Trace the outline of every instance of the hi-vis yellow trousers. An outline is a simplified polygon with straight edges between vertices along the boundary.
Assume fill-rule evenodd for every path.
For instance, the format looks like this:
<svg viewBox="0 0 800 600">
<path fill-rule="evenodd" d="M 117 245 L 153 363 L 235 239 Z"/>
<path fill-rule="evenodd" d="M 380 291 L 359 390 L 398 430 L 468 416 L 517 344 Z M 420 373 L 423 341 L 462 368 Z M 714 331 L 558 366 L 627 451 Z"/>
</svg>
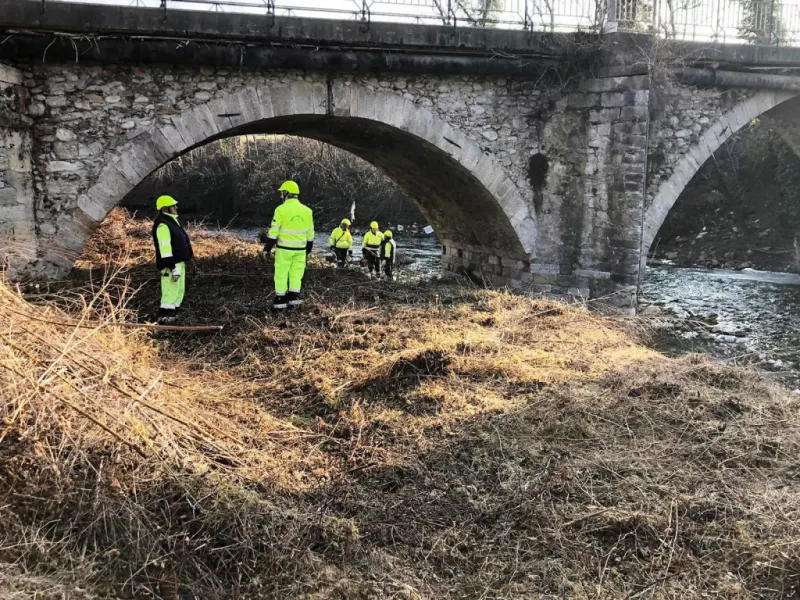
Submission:
<svg viewBox="0 0 800 600">
<path fill-rule="evenodd" d="M 302 281 L 306 267 L 306 253 L 305 249 L 299 250 L 288 250 L 281 248 L 277 248 L 275 254 L 275 266 L 274 277 L 275 291 L 278 296 L 285 295 L 287 291 L 298 293 L 301 291 Z"/>
<path fill-rule="evenodd" d="M 184 299 L 186 280 L 186 266 L 184 262 L 180 262 L 176 264 L 176 268 L 180 273 L 180 277 L 177 281 L 173 281 L 171 269 L 162 269 L 161 274 L 161 303 L 160 307 L 163 309 L 173 310 L 180 307 Z"/>
</svg>

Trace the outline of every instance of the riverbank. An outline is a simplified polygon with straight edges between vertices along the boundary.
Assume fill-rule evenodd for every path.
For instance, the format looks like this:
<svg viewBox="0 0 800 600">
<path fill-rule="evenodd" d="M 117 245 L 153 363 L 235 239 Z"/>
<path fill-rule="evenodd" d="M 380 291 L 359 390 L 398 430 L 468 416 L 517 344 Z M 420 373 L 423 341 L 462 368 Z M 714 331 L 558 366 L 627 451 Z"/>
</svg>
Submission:
<svg viewBox="0 0 800 600">
<path fill-rule="evenodd" d="M 772 229 L 745 228 L 728 223 L 722 225 L 720 229 L 703 230 L 672 238 L 659 238 L 651 251 L 650 263 L 654 265 L 665 264 L 688 268 L 715 268 L 736 270 L 749 269 L 774 272 L 796 272 L 800 271 L 792 236 L 781 235 L 776 237 Z"/>
<path fill-rule="evenodd" d="M 0 286 L 0 386 L 5 394 L 0 436 L 0 597 L 146 598 L 150 597 L 349 599 L 545 598 L 788 598 L 796 594 L 800 562 L 799 401 L 751 370 L 723 368 L 697 355 L 672 360 L 643 346 L 634 333 L 636 321 L 606 319 L 584 309 L 446 281 L 403 286 L 366 281 L 359 272 L 340 272 L 315 262 L 306 283 L 310 306 L 284 319 L 267 313 L 270 270 L 256 259 L 258 244 L 197 234 L 198 272 L 190 274 L 187 323 L 224 325 L 221 333 L 154 332 L 115 325 L 144 320 L 157 295 L 147 243 L 112 224 L 92 242 L 71 281 L 58 289 L 30 288 L 23 299 L 7 286 Z M 111 277 L 101 275 L 111 264 L 125 268 Z"/>
</svg>

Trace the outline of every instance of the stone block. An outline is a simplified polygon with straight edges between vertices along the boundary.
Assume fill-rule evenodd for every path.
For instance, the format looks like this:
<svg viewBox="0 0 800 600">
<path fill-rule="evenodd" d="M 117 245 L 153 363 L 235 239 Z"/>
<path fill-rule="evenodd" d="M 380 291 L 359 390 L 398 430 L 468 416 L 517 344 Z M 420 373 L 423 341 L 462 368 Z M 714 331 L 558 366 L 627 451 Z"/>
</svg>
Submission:
<svg viewBox="0 0 800 600">
<path fill-rule="evenodd" d="M 54 152 L 57 158 L 61 160 L 69 160 L 78 158 L 78 147 L 77 143 L 63 142 L 56 142 L 54 145 Z"/>
<path fill-rule="evenodd" d="M 601 94 L 601 107 L 615 107 L 634 106 L 635 94 L 632 92 L 610 92 Z"/>
<path fill-rule="evenodd" d="M 538 294 L 549 294 L 552 290 L 552 285 L 544 284 L 534 284 L 532 288 L 532 292 Z"/>
<path fill-rule="evenodd" d="M 576 279 L 571 275 L 558 275 L 556 281 L 556 283 L 560 286 L 565 288 L 572 287 L 576 286 Z"/>
<path fill-rule="evenodd" d="M 18 203 L 17 196 L 17 192 L 14 188 L 8 187 L 0 188 L 0 206 L 5 207 L 12 206 L 16 206 Z"/>
<path fill-rule="evenodd" d="M 612 132 L 616 134 L 645 135 L 647 134 L 647 122 L 639 122 L 627 121 L 625 122 L 620 122 L 612 124 Z"/>
<path fill-rule="evenodd" d="M 532 274 L 537 275 L 556 275 L 560 274 L 561 270 L 560 265 L 556 264 L 539 264 L 535 263 L 530 265 L 529 270 Z"/>
<path fill-rule="evenodd" d="M 606 108 L 602 109 L 589 111 L 589 123 L 611 123 L 618 120 L 620 117 L 620 108 Z"/>
<path fill-rule="evenodd" d="M 608 92 L 621 92 L 633 90 L 643 90 L 649 88 L 649 75 L 636 75 L 634 76 L 624 76 L 582 80 L 579 85 L 579 89 L 584 92 L 593 92 L 597 93 Z"/>
<path fill-rule="evenodd" d="M 543 284 L 552 285 L 557 284 L 558 275 L 554 274 L 533 274 L 533 282 L 536 284 Z"/>
<path fill-rule="evenodd" d="M 8 65 L 0 63 L 0 83 L 4 83 L 14 85 L 22 85 L 23 78 L 21 71 Z"/>
<path fill-rule="evenodd" d="M 603 271 L 591 269 L 575 269 L 574 276 L 589 279 L 600 279 L 607 280 L 611 278 L 611 273 L 607 271 Z"/>
<path fill-rule="evenodd" d="M 519 271 L 523 271 L 527 269 L 528 265 L 524 261 L 516 259 L 504 258 L 502 260 L 502 264 L 504 267 L 508 267 Z"/>
<path fill-rule="evenodd" d="M 278 86 L 270 87 L 270 93 L 274 117 L 295 115 L 294 104 L 294 97 L 291 89 L 289 86 L 282 85 Z"/>
<path fill-rule="evenodd" d="M 569 107 L 581 109 L 597 107 L 600 103 L 600 95 L 587 93 L 572 93 L 567 96 L 567 103 Z"/>
<path fill-rule="evenodd" d="M 55 161 L 51 161 L 47 163 L 47 171 L 53 173 L 74 173 L 80 171 L 82 167 L 82 163 L 73 161 L 63 161 L 57 160 Z"/>
<path fill-rule="evenodd" d="M 648 108 L 645 106 L 633 106 L 631 107 L 625 107 L 620 109 L 619 120 L 622 121 L 647 121 L 648 117 Z"/>
</svg>

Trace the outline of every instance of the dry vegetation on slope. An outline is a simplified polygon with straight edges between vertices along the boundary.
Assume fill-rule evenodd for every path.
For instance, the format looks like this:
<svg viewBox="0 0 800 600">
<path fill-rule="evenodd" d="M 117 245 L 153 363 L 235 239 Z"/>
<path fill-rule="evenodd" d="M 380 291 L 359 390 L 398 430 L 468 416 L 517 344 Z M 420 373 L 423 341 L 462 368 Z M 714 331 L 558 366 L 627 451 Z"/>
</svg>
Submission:
<svg viewBox="0 0 800 600">
<path fill-rule="evenodd" d="M 304 309 L 302 319 L 275 319 L 264 314 L 269 276 L 255 259 L 256 245 L 232 242 L 220 257 L 220 239 L 198 239 L 202 275 L 196 275 L 191 319 L 224 321 L 227 328 L 220 334 L 149 333 L 114 326 L 117 319 L 133 319 L 153 297 L 150 284 L 134 297 L 122 294 L 151 278 L 149 267 L 136 267 L 136 240 L 105 239 L 105 253 L 124 248 L 132 270 L 89 295 L 81 288 L 31 305 L 6 285 L 0 287 L 0 598 L 160 597 L 165 598 L 497 598 L 797 598 L 800 591 L 800 419 L 797 400 L 753 372 L 721 368 L 695 356 L 673 361 L 644 348 L 612 322 L 578 308 L 453 285 L 429 284 L 407 289 L 366 284 L 358 274 L 316 269 L 308 277 L 316 307 Z M 102 324 L 78 328 L 67 324 L 82 318 Z"/>
</svg>

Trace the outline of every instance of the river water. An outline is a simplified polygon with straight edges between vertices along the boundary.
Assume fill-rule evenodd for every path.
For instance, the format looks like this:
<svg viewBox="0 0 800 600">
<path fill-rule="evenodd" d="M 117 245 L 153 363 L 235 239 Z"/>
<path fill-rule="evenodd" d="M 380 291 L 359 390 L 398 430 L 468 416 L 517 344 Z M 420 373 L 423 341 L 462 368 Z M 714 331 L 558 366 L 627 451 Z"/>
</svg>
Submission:
<svg viewBox="0 0 800 600">
<path fill-rule="evenodd" d="M 747 269 L 740 271 L 650 266 L 645 273 L 640 301 L 646 313 L 655 313 L 647 322 L 653 327 L 655 344 L 669 353 L 693 351 L 707 353 L 731 363 L 755 363 L 794 384 L 798 384 L 800 360 L 800 275 Z M 648 305 L 658 307 L 659 311 L 648 309 Z"/>
<path fill-rule="evenodd" d="M 441 246 L 435 235 L 407 236 L 400 232 L 394 232 L 398 250 L 398 263 L 395 269 L 395 279 L 399 281 L 407 281 L 432 278 L 438 274 L 441 261 Z M 250 241 L 257 241 L 264 228 L 255 227 L 235 227 L 219 231 L 225 232 Z M 331 254 L 329 247 L 329 238 L 330 232 L 318 232 L 315 238 L 312 255 L 326 256 Z M 350 261 L 351 266 L 357 266 L 362 256 L 361 251 L 362 235 L 353 235 L 353 255 Z"/>
<path fill-rule="evenodd" d="M 741 271 L 649 266 L 643 281 L 640 305 L 644 308 L 645 324 L 651 331 L 653 344 L 666 353 L 703 352 L 732 364 L 757 364 L 794 386 L 800 385 L 800 275 L 759 271 L 748 269 Z M 396 234 L 398 256 L 404 264 L 397 268 L 397 280 L 402 281 L 435 277 L 439 272 L 442 248 L 435 236 L 413 237 Z M 248 240 L 257 240 L 262 229 L 258 228 L 235 228 L 226 231 Z M 315 237 L 314 255 L 329 255 L 327 231 Z M 360 259 L 361 236 L 354 236 L 353 265 Z"/>
</svg>

